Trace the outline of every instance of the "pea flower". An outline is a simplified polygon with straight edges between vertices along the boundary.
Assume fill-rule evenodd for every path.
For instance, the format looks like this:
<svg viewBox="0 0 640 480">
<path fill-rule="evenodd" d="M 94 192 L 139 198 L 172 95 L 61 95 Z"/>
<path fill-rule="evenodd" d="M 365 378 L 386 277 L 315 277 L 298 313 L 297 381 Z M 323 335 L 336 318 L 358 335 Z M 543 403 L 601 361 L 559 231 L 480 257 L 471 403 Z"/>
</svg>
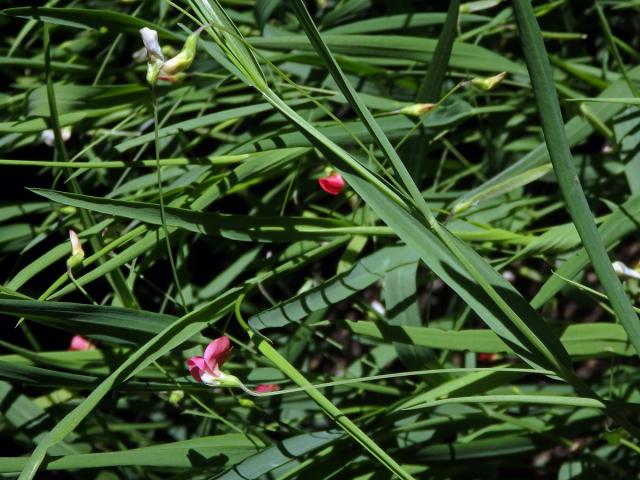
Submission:
<svg viewBox="0 0 640 480">
<path fill-rule="evenodd" d="M 405 115 L 419 117 L 428 112 L 434 109 L 438 105 L 433 103 L 419 103 L 402 107 L 398 112 Z"/>
<path fill-rule="evenodd" d="M 41 132 L 40 138 L 47 146 L 51 147 L 55 146 L 55 135 L 53 129 L 47 129 Z M 63 142 L 66 142 L 71 136 L 72 131 L 71 127 L 67 126 L 68 127 L 62 127 L 60 130 L 61 137 Z"/>
<path fill-rule="evenodd" d="M 501 355 L 494 353 L 486 353 L 482 352 L 484 353 L 477 353 L 476 359 L 477 359 L 478 364 L 487 364 L 492 363 L 501 359 Z"/>
<path fill-rule="evenodd" d="M 260 384 L 255 387 L 255 393 L 267 393 L 276 391 L 281 390 L 279 386 L 275 384 Z"/>
<path fill-rule="evenodd" d="M 69 230 L 69 234 L 72 250 L 71 256 L 67 260 L 67 266 L 68 270 L 72 270 L 77 267 L 81 265 L 83 260 L 84 260 L 85 254 L 78 236 L 74 230 Z"/>
<path fill-rule="evenodd" d="M 323 177 L 318 180 L 321 188 L 326 192 L 332 195 L 339 195 L 344 189 L 346 184 L 342 176 L 338 172 L 330 175 Z"/>
<path fill-rule="evenodd" d="M 148 61 L 152 62 L 158 60 L 164 62 L 164 57 L 159 41 L 158 36 L 158 32 L 154 30 L 147 27 L 145 27 L 140 30 L 140 32 L 147 54 Z"/>
<path fill-rule="evenodd" d="M 238 378 L 232 375 L 223 373 L 220 369 L 228 358 L 232 348 L 228 337 L 223 336 L 212 341 L 205 350 L 203 356 L 196 356 L 192 357 L 186 362 L 190 373 L 195 380 L 210 386 L 240 387 L 242 384 Z"/>
<path fill-rule="evenodd" d="M 70 351 L 78 351 L 91 350 L 96 348 L 94 344 L 89 340 L 79 335 L 74 335 L 71 340 L 68 349 Z"/>
<path fill-rule="evenodd" d="M 199 36 L 204 27 L 201 27 L 193 33 L 188 36 L 182 49 L 179 53 L 166 61 L 159 43 L 157 31 L 145 27 L 139 30 L 147 53 L 147 69 L 146 80 L 150 85 L 154 85 L 158 79 L 172 82 L 176 82 L 179 78 L 180 74 L 190 67 L 195 57 Z"/>
<path fill-rule="evenodd" d="M 482 90 L 487 91 L 492 90 L 496 86 L 502 82 L 506 76 L 506 72 L 502 72 L 498 74 L 490 77 L 477 77 L 472 79 L 471 82 L 473 85 Z"/>
<path fill-rule="evenodd" d="M 616 261 L 612 263 L 614 271 L 618 274 L 619 277 L 629 279 L 636 279 L 640 280 L 640 273 L 636 270 L 629 267 L 622 262 Z"/>
</svg>

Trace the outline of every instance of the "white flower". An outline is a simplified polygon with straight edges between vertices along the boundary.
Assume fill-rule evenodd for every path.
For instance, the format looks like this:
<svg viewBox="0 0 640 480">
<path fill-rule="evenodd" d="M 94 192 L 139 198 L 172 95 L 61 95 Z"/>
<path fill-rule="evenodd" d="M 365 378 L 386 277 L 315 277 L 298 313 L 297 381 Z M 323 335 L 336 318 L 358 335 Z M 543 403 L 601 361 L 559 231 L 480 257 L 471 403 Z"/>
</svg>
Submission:
<svg viewBox="0 0 640 480">
<path fill-rule="evenodd" d="M 40 136 L 41 139 L 47 146 L 52 147 L 55 145 L 55 137 L 53 129 L 47 129 L 42 132 Z M 60 132 L 63 142 L 66 142 L 71 136 L 71 131 L 72 133 L 71 127 L 64 127 L 60 129 Z"/>
<path fill-rule="evenodd" d="M 140 30 L 140 32 L 150 63 L 152 63 L 157 59 L 164 61 L 164 56 L 161 49 L 159 42 L 158 36 L 158 32 L 149 28 L 145 27 Z"/>
<path fill-rule="evenodd" d="M 372 300 L 371 305 L 372 309 L 379 314 L 384 316 L 386 312 L 385 308 L 381 303 L 381 302 L 377 300 Z"/>
<path fill-rule="evenodd" d="M 612 263 L 613 269 L 620 277 L 625 278 L 631 278 L 640 280 L 640 272 L 637 271 L 627 266 L 623 262 L 617 261 Z"/>
<path fill-rule="evenodd" d="M 145 27 L 139 30 L 147 53 L 147 72 L 146 76 L 147 82 L 151 85 L 155 85 L 158 79 L 169 81 L 175 83 L 183 76 L 182 72 L 189 68 L 195 57 L 199 36 L 204 27 L 200 28 L 188 36 L 182 49 L 178 54 L 167 60 L 164 57 L 158 39 L 158 33 L 154 30 Z"/>
</svg>

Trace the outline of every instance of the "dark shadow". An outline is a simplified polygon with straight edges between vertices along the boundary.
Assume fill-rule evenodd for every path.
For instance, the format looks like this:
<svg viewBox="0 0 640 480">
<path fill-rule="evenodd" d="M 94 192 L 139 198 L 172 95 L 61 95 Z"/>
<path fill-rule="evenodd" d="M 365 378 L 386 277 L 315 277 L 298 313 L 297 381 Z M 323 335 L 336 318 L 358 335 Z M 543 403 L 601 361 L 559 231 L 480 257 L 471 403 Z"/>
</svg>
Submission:
<svg viewBox="0 0 640 480">
<path fill-rule="evenodd" d="M 189 449 L 186 457 L 190 460 L 191 466 L 200 468 L 221 467 L 227 463 L 228 459 L 227 455 L 219 454 L 215 455 L 207 458 L 201 453 L 194 449 Z"/>
</svg>

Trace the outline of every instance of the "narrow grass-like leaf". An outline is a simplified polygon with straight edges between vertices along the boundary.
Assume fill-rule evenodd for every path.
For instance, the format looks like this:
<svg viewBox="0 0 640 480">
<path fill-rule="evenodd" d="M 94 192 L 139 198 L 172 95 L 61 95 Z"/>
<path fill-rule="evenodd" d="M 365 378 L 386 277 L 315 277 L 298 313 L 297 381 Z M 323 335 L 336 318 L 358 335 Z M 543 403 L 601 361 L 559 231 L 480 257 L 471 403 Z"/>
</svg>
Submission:
<svg viewBox="0 0 640 480">
<path fill-rule="evenodd" d="M 74 28 L 89 28 L 97 30 L 103 27 L 121 33 L 137 33 L 141 28 L 146 27 L 156 30 L 164 37 L 176 40 L 181 38 L 163 27 L 141 19 L 110 10 L 102 9 L 74 8 L 58 8 L 36 7 L 23 7 L 11 8 L 0 11 L 0 13 L 11 16 L 31 19 Z"/>
<path fill-rule="evenodd" d="M 71 333 L 106 336 L 126 342 L 142 343 L 158 333 L 175 321 L 175 317 L 151 312 L 107 306 L 90 305 L 61 302 L 47 302 L 27 300 L 16 300 L 0 298 L 0 313 L 17 317 L 23 317 Z M 194 341 L 203 340 L 194 338 Z"/>
<path fill-rule="evenodd" d="M 331 219 L 304 217 L 252 217 L 195 212 L 191 210 L 165 207 L 165 219 L 168 226 L 184 229 L 193 232 L 216 236 L 221 236 L 235 240 L 254 241 L 282 241 L 286 242 L 305 239 L 321 240 L 344 235 L 351 232 L 358 233 L 358 229 L 351 226 L 347 222 Z M 69 194 L 57 191 L 34 189 L 36 193 L 57 202 L 110 215 L 125 217 L 155 225 L 161 225 L 162 221 L 159 210 L 155 204 L 107 199 L 82 195 Z"/>
<path fill-rule="evenodd" d="M 238 462 L 255 453 L 259 439 L 239 434 L 227 434 L 216 436 L 206 436 L 199 438 L 120 451 L 82 454 L 66 455 L 62 458 L 50 457 L 45 463 L 43 469 L 49 471 L 64 471 L 106 467 L 133 466 L 155 467 L 190 468 L 206 467 L 207 471 L 220 470 L 226 466 Z M 19 472 L 24 466 L 27 459 L 18 457 L 10 458 L 0 456 L 0 472 L 7 473 Z"/>
<path fill-rule="evenodd" d="M 399 59 L 426 63 L 431 60 L 437 45 L 437 40 L 405 36 L 346 35 L 328 34 L 322 37 L 329 48 L 336 54 L 380 58 L 395 61 Z M 515 73 L 524 73 L 524 67 L 482 47 L 463 43 L 454 44 L 450 62 L 451 67 L 472 70 L 496 72 L 505 71 Z M 297 35 L 280 35 L 282 36 L 248 38 L 249 42 L 255 47 L 264 49 L 288 51 L 292 49 L 307 51 L 312 47 L 305 37 Z"/>
<path fill-rule="evenodd" d="M 223 474 L 213 477 L 219 480 L 253 480 L 258 479 L 277 468 L 319 448 L 330 444 L 343 437 L 345 433 L 332 431 L 322 431 L 313 433 L 299 435 L 294 437 L 287 438 L 275 445 L 271 446 L 233 466 L 231 469 Z"/>
<path fill-rule="evenodd" d="M 512 352 L 504 342 L 491 330 L 445 330 L 429 327 L 401 326 L 389 325 L 364 321 L 346 321 L 345 327 L 354 333 L 376 339 L 382 342 L 395 342 L 411 345 L 417 345 L 439 349 L 455 351 L 488 352 Z M 629 356 L 633 354 L 625 331 L 620 325 L 601 323 L 569 325 L 559 337 L 571 357 L 587 357 L 616 355 Z"/>
<path fill-rule="evenodd" d="M 528 0 L 513 0 L 513 4 L 521 40 L 533 86 L 549 153 L 559 185 L 571 216 L 587 253 L 617 315 L 628 334 L 630 342 L 640 354 L 640 322 L 612 267 L 583 191 L 573 161 L 553 82 L 551 70 L 538 24 L 532 7 Z"/>
<path fill-rule="evenodd" d="M 468 192 L 461 196 L 455 203 L 460 203 L 486 189 L 491 188 L 497 184 L 506 182 L 513 177 L 526 171 L 543 165 L 550 160 L 549 152 L 545 143 L 541 143 L 515 163 Z M 604 103 L 594 106 L 591 113 L 603 122 L 607 122 L 624 108 L 624 105 L 609 104 L 605 99 L 627 96 L 631 94 L 625 81 L 619 79 L 602 92 L 597 98 L 602 99 Z M 562 126 L 570 145 L 576 145 L 585 140 L 594 130 L 593 124 L 579 114 Z M 640 80 L 640 65 L 627 72 L 631 79 Z"/>
</svg>

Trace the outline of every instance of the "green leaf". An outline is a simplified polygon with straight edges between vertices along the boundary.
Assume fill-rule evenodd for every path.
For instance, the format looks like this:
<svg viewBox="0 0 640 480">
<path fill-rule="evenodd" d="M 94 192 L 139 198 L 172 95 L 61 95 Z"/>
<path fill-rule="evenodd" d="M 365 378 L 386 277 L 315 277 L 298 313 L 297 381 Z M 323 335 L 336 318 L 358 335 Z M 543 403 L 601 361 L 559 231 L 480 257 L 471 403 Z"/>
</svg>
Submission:
<svg viewBox="0 0 640 480">
<path fill-rule="evenodd" d="M 220 236 L 234 240 L 266 242 L 287 242 L 305 239 L 321 240 L 342 236 L 346 233 L 357 232 L 347 222 L 338 220 L 307 217 L 267 217 L 201 213 L 186 209 L 165 207 L 165 221 L 168 226 L 213 236 Z M 159 206 L 151 203 L 135 202 L 108 199 L 41 189 L 32 189 L 33 192 L 53 201 L 101 213 L 138 220 L 153 225 L 162 225 Z"/>
<path fill-rule="evenodd" d="M 333 431 L 322 431 L 299 435 L 282 440 L 276 445 L 271 446 L 233 466 L 230 470 L 221 475 L 214 477 L 218 480 L 252 480 L 260 478 L 273 470 L 317 449 L 330 444 L 343 437 L 345 433 Z"/>
<path fill-rule="evenodd" d="M 367 57 L 387 59 L 391 65 L 399 59 L 407 61 L 426 63 L 430 62 L 436 49 L 437 40 L 417 37 L 387 35 L 383 36 L 369 35 L 352 35 L 326 34 L 321 37 L 333 53 L 358 57 Z M 454 44 L 449 64 L 453 68 L 482 71 L 495 72 L 505 71 L 513 73 L 524 73 L 524 67 L 482 47 L 461 42 Z M 298 50 L 308 52 L 311 48 L 310 42 L 303 36 L 295 35 L 281 35 L 270 37 L 255 37 L 247 39 L 251 45 L 259 49 L 285 51 Z"/>
<path fill-rule="evenodd" d="M 226 434 L 222 435 L 211 436 L 126 450 L 110 452 L 67 455 L 63 457 L 52 456 L 47 461 L 44 469 L 48 471 L 65 471 L 92 468 L 131 466 L 184 468 L 202 468 L 206 467 L 207 471 L 218 471 L 227 465 L 236 463 L 255 453 L 260 442 L 258 438 L 240 434 Z M 7 473 L 12 473 L 20 471 L 26 463 L 27 458 L 13 457 L 15 458 L 0 457 L 0 472 Z"/>
<path fill-rule="evenodd" d="M 543 40 L 533 9 L 527 0 L 514 0 L 513 4 L 520 36 L 538 107 L 546 142 L 555 173 L 567 207 L 589 257 L 617 316 L 625 329 L 636 352 L 640 353 L 640 323 L 631 303 L 614 271 L 597 228 L 591 211 L 581 186 L 572 158 L 568 139 L 563 127 L 563 121 L 548 59 Z"/>
<path fill-rule="evenodd" d="M 182 37 L 172 33 L 163 27 L 147 21 L 111 10 L 87 8 L 57 8 L 35 7 L 25 7 L 9 8 L 1 11 L 2 14 L 21 18 L 32 19 L 74 28 L 84 28 L 97 29 L 106 28 L 117 33 L 137 33 L 141 28 L 146 27 L 156 30 L 164 37 L 176 40 L 182 39 Z"/>
</svg>

